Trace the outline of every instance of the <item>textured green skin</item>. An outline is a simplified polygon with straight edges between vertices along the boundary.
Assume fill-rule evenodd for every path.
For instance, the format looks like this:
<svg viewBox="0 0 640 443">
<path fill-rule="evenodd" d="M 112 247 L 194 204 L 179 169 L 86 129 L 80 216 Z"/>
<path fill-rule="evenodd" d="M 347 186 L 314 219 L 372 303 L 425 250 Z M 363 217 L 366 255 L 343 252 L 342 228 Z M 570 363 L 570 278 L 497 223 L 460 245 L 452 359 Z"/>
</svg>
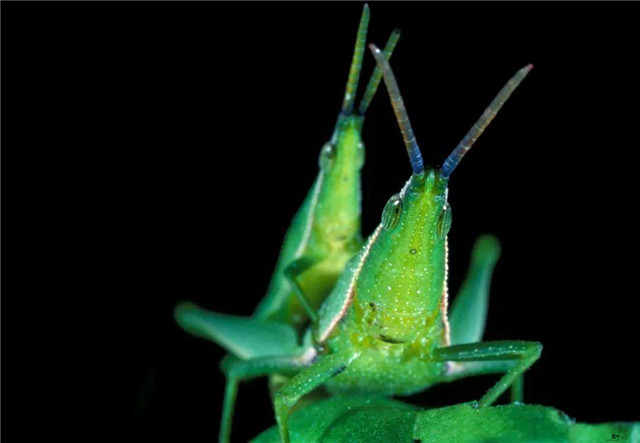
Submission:
<svg viewBox="0 0 640 443">
<path fill-rule="evenodd" d="M 577 423 L 562 412 L 554 408 L 537 405 L 504 405 L 480 409 L 474 408 L 468 403 L 434 409 L 422 410 L 402 402 L 372 397 L 333 397 L 292 414 L 290 428 L 292 442 L 316 443 L 325 442 L 365 442 L 369 443 L 404 442 L 410 443 L 415 441 L 439 443 L 448 442 L 512 442 L 581 443 L 611 441 L 612 434 L 617 434 L 624 443 L 640 443 L 640 422 L 591 424 Z M 251 443 L 271 443 L 280 441 L 277 427 L 273 427 L 257 436 Z"/>
<path fill-rule="evenodd" d="M 503 377 L 478 403 L 480 407 L 488 406 L 503 392 L 539 357 L 540 347 L 537 343 L 507 342 L 475 343 L 451 347 L 447 311 L 447 236 L 450 218 L 447 200 L 447 180 L 442 178 L 436 169 L 411 177 L 399 195 L 403 205 L 392 223 L 383 213 L 383 222 L 369 238 L 359 254 L 349 264 L 320 310 L 319 322 L 308 329 L 302 349 L 290 357 L 266 358 L 242 362 L 225 369 L 232 380 L 280 372 L 298 373 L 275 394 L 274 404 L 282 441 L 289 442 L 288 417 L 290 409 L 304 396 L 323 385 L 332 393 L 391 395 L 408 395 L 425 389 L 435 383 L 445 382 L 472 375 L 492 373 L 505 373 Z M 479 242 L 480 261 L 490 270 L 495 262 L 496 252 Z M 472 313 L 465 321 L 473 323 L 476 317 L 484 319 L 485 313 Z M 469 276 L 478 284 L 487 284 L 487 279 L 478 279 L 475 271 Z M 469 291 L 472 297 L 487 291 Z M 398 199 L 394 196 L 387 205 Z M 482 337 L 471 337 L 476 342 Z"/>
<path fill-rule="evenodd" d="M 361 355 L 358 359 L 341 374 L 329 380 L 326 386 L 332 391 L 376 392 L 382 394 L 409 394 L 426 387 L 444 372 L 444 363 L 431 363 L 429 356 L 435 347 L 447 344 L 448 338 L 444 322 L 446 313 L 442 308 L 446 291 L 445 283 L 446 277 L 446 237 L 437 236 L 437 226 L 446 203 L 446 182 L 440 180 L 436 172 L 432 171 L 421 176 L 412 176 L 402 191 L 403 209 L 397 224 L 391 231 L 380 226 L 372 236 L 370 249 L 359 273 L 354 288 L 353 301 L 335 330 L 331 332 L 326 346 L 330 353 L 347 352 Z M 333 318 L 343 305 L 348 293 L 336 291 L 329 297 L 320 318 Z M 315 333 L 318 340 L 327 333 L 328 326 L 322 325 Z"/>
<path fill-rule="evenodd" d="M 286 268 L 293 262 L 303 257 L 314 257 L 318 262 L 298 276 L 297 281 L 312 307 L 316 312 L 329 293 L 348 262 L 362 246 L 362 238 L 360 226 L 361 198 L 360 171 L 364 162 L 364 145 L 361 139 L 361 130 L 364 118 L 360 116 L 348 116 L 340 115 L 331 141 L 326 144 L 321 153 L 319 174 L 287 231 L 280 255 L 266 295 L 255 310 L 254 317 L 288 324 L 299 330 L 305 326 L 308 320 L 308 314 L 293 290 L 290 280 L 285 275 Z M 270 377 L 270 392 L 275 393 L 289 378 L 277 374 Z M 329 149 L 335 154 L 333 160 L 326 162 Z"/>
<path fill-rule="evenodd" d="M 281 440 L 286 443 L 290 441 L 288 421 L 291 408 L 306 395 L 324 385 L 333 393 L 387 395 L 408 395 L 425 389 L 435 383 L 446 382 L 473 375 L 501 373 L 502 377 L 476 404 L 477 408 L 487 408 L 510 387 L 513 401 L 520 401 L 522 394 L 522 374 L 540 357 L 542 346 L 536 342 L 510 341 L 480 342 L 486 315 L 487 269 L 492 269 L 498 254 L 488 242 L 478 247 L 485 271 L 470 273 L 461 296 L 468 299 L 457 304 L 456 342 L 452 345 L 448 319 L 447 254 L 447 236 L 451 222 L 447 183 L 452 171 L 530 69 L 530 65 L 520 70 L 502 89 L 445 163 L 446 169 L 425 171 L 395 78 L 387 61 L 373 44 L 372 50 L 384 77 L 414 172 L 398 196 L 391 197 L 383 212 L 382 223 L 369 238 L 359 254 L 348 265 L 320 310 L 318 319 L 307 332 L 302 350 L 288 357 L 263 358 L 231 364 L 226 370 L 231 387 L 240 379 L 279 372 L 297 373 L 275 395 L 274 404 Z M 468 327 L 465 323 L 478 323 L 482 327 Z"/>
<path fill-rule="evenodd" d="M 331 392 L 385 395 L 406 395 L 426 389 L 432 384 L 480 374 L 502 373 L 503 377 L 477 403 L 478 409 L 490 406 L 507 388 L 512 387 L 512 399 L 521 398 L 521 375 L 541 355 L 540 343 L 511 341 L 480 343 L 486 312 L 487 276 L 493 266 L 496 254 L 489 249 L 480 260 L 482 272 L 471 274 L 471 284 L 461 295 L 468 299 L 459 304 L 460 313 L 454 343 L 470 343 L 452 346 L 448 320 L 447 267 L 447 236 L 450 225 L 450 210 L 447 203 L 447 177 L 531 67 L 523 68 L 503 89 L 445 163 L 446 169 L 425 171 L 394 77 L 383 53 L 372 45 L 376 60 L 385 78 L 408 151 L 414 173 L 397 197 L 392 198 L 385 209 L 382 222 L 358 254 L 346 267 L 317 316 L 313 309 L 319 302 L 307 292 L 316 291 L 323 298 L 348 256 L 339 252 L 352 243 L 350 234 L 359 240 L 359 224 L 354 225 L 341 213 L 345 201 L 355 198 L 359 204 L 359 183 L 349 183 L 350 166 L 361 167 L 363 149 L 359 137 L 362 120 L 350 116 L 350 111 L 339 118 L 335 137 L 323 150 L 320 161 L 322 172 L 288 233 L 270 292 L 252 320 L 265 324 L 292 324 L 299 327 L 303 324 L 303 305 L 294 302 L 312 300 L 306 310 L 313 321 L 297 351 L 268 353 L 240 327 L 224 331 L 235 336 L 249 349 L 244 359 L 228 357 L 221 366 L 227 377 L 220 441 L 228 441 L 238 382 L 258 376 L 279 374 L 291 377 L 274 396 L 274 405 L 282 441 L 289 442 L 288 415 L 302 397 L 325 385 Z M 369 12 L 365 5 L 356 47 L 361 48 Z M 344 261 L 336 266 L 330 254 L 337 250 Z M 211 316 L 211 335 L 216 322 L 222 323 Z M 303 274 L 315 269 L 316 273 L 306 279 Z M 476 323 L 481 326 L 470 328 L 464 323 Z M 348 148 L 345 155 L 338 148 L 342 146 Z M 295 344 L 285 338 L 287 348 Z"/>
<path fill-rule="evenodd" d="M 326 144 L 320 156 L 326 155 L 326 150 L 333 149 L 335 154 L 332 162 L 321 162 L 321 168 L 313 186 L 293 219 L 285 237 L 281 252 L 266 295 L 253 314 L 257 318 L 278 321 L 293 325 L 298 329 L 306 325 L 307 315 L 284 272 L 291 263 L 304 256 L 314 258 L 318 262 L 298 276 L 298 282 L 313 308 L 317 310 L 332 288 L 347 263 L 358 251 L 362 244 L 360 224 L 361 200 L 360 171 L 364 162 L 364 146 L 361 139 L 362 116 L 339 116 L 332 141 Z"/>
</svg>

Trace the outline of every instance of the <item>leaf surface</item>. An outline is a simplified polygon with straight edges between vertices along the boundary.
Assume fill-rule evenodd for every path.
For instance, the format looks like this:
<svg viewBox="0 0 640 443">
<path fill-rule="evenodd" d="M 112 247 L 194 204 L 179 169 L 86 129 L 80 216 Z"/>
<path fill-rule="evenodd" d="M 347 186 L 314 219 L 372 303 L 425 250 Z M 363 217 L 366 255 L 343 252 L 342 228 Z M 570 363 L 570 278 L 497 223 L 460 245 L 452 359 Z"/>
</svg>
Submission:
<svg viewBox="0 0 640 443">
<path fill-rule="evenodd" d="M 290 419 L 290 434 L 292 443 L 299 442 L 311 443 L 316 442 L 439 442 L 536 442 L 540 443 L 618 441 L 629 443 L 640 443 L 640 422 L 592 424 L 577 423 L 562 412 L 552 407 L 516 404 L 495 406 L 479 409 L 474 408 L 472 402 L 422 411 L 411 405 L 397 401 L 372 397 L 333 397 L 318 402 L 306 408 L 293 413 Z M 254 438 L 253 443 L 280 443 L 277 427 L 273 427 Z"/>
</svg>

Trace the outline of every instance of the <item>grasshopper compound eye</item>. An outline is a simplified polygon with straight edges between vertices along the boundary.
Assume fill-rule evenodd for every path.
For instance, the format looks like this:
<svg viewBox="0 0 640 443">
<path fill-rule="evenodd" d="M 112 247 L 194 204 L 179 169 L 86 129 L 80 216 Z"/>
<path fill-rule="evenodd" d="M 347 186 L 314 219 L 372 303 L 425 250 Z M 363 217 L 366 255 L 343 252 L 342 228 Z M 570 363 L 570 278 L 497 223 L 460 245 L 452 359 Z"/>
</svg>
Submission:
<svg viewBox="0 0 640 443">
<path fill-rule="evenodd" d="M 333 164 L 335 159 L 336 153 L 335 145 L 331 142 L 327 142 L 321 150 L 319 158 L 319 166 L 322 170 L 326 170 L 330 169 Z"/>
<path fill-rule="evenodd" d="M 383 228 L 389 231 L 393 230 L 397 225 L 401 217 L 403 205 L 402 203 L 402 199 L 398 193 L 389 199 L 383 210 L 381 223 L 382 223 Z"/>
</svg>

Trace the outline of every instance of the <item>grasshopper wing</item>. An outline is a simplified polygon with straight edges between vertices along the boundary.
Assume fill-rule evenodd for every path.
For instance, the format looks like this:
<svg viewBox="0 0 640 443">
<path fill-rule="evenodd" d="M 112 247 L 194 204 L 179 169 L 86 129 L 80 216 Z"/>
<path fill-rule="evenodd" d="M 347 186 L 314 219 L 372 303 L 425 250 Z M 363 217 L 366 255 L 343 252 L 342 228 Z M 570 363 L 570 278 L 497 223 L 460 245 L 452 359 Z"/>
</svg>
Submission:
<svg viewBox="0 0 640 443">
<path fill-rule="evenodd" d="M 178 324 L 189 333 L 213 341 L 241 359 L 248 359 L 269 356 L 291 355 L 298 348 L 296 332 L 293 328 L 285 324 L 273 321 L 261 320 L 248 317 L 241 317 L 217 313 L 203 309 L 190 302 L 182 302 L 175 308 L 174 315 Z"/>
</svg>

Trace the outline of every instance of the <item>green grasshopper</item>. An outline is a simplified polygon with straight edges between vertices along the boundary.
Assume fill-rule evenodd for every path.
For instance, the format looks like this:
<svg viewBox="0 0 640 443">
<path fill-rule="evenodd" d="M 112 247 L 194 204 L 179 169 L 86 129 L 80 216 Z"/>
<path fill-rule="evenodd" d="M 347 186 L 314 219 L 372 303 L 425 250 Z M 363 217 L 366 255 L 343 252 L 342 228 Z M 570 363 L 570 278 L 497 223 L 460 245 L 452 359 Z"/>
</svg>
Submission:
<svg viewBox="0 0 640 443">
<path fill-rule="evenodd" d="M 414 172 L 401 191 L 390 199 L 383 210 L 381 223 L 365 243 L 358 255 L 350 261 L 318 313 L 318 320 L 306 332 L 302 347 L 293 343 L 280 343 L 285 347 L 296 351 L 246 360 L 230 359 L 224 362 L 223 369 L 227 377 L 227 388 L 234 392 L 239 380 L 277 373 L 293 376 L 275 395 L 274 404 L 280 435 L 283 442 L 289 442 L 288 417 L 290 409 L 305 395 L 323 385 L 330 393 L 345 394 L 408 395 L 424 390 L 435 383 L 447 382 L 474 375 L 498 373 L 504 376 L 474 405 L 479 408 L 489 406 L 511 386 L 513 400 L 520 400 L 522 393 L 521 375 L 540 357 L 542 346 L 536 342 L 512 341 L 480 342 L 486 313 L 487 278 L 497 257 L 497 243 L 490 238 L 483 238 L 476 246 L 471 269 L 448 322 L 447 257 L 447 237 L 451 224 L 451 209 L 447 201 L 449 179 L 453 171 L 508 98 L 533 66 L 524 67 L 507 83 L 439 169 L 426 170 L 394 75 L 382 52 L 371 44 L 371 49 L 382 72 Z M 229 414 L 234 402 L 225 401 L 225 413 Z"/>
</svg>

